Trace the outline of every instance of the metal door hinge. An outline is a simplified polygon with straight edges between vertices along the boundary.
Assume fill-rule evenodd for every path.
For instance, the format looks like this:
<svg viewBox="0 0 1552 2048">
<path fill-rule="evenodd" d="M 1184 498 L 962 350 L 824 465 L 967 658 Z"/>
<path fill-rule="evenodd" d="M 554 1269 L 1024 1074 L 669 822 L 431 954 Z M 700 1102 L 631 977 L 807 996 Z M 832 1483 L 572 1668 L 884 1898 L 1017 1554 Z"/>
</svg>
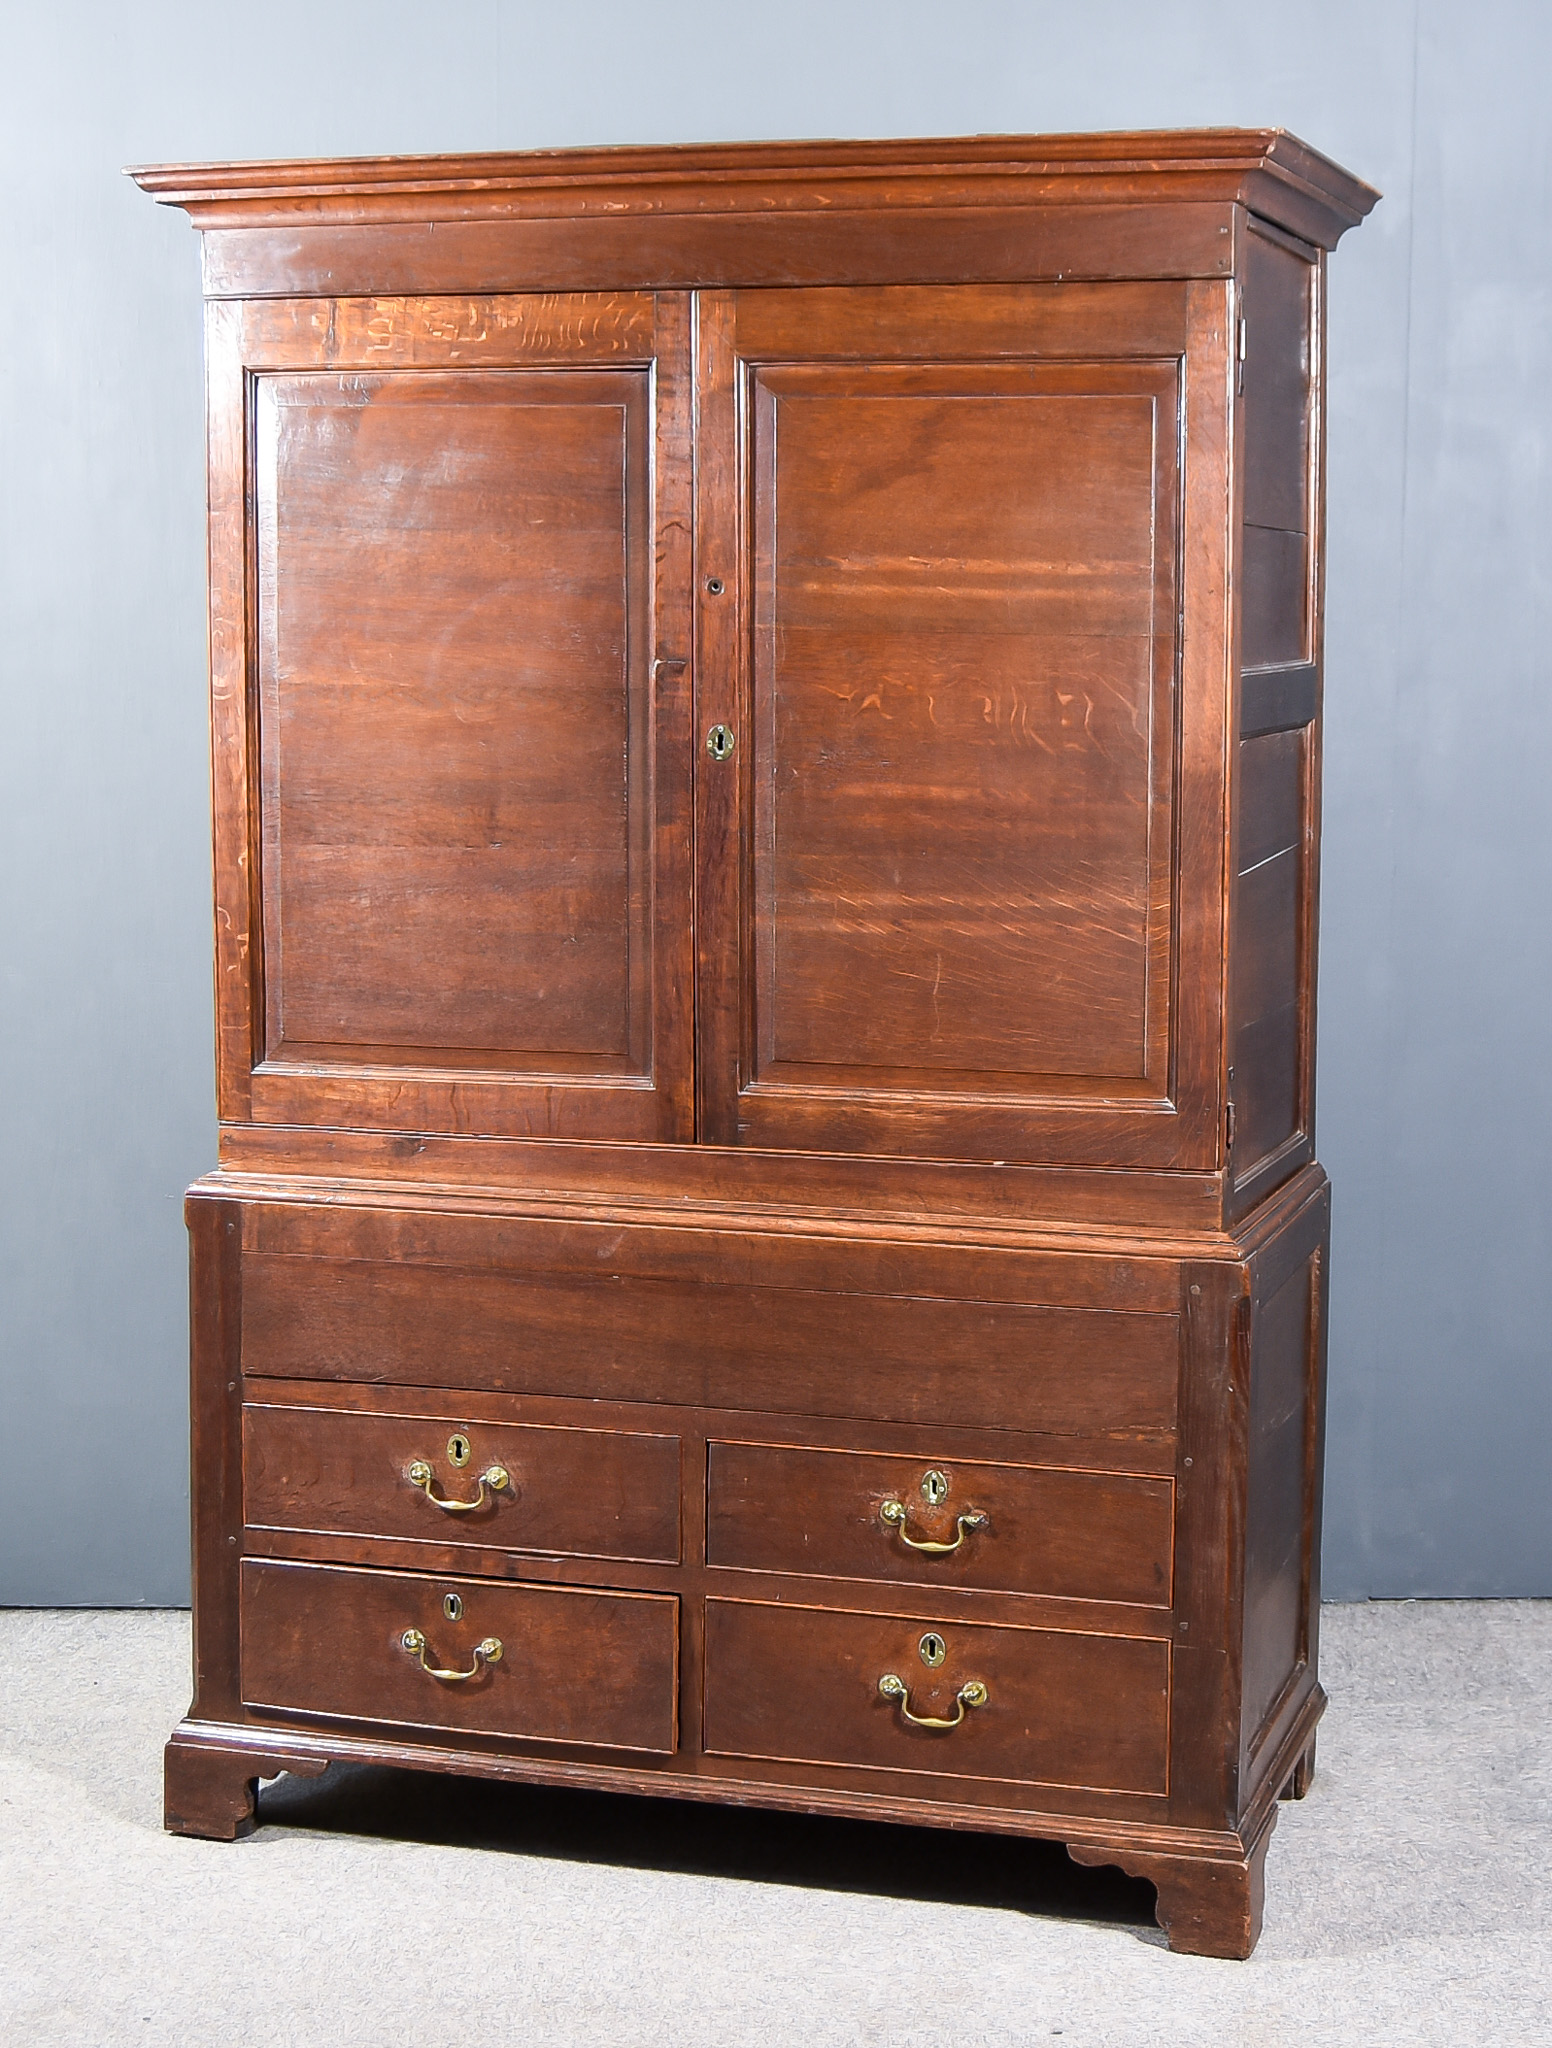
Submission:
<svg viewBox="0 0 1552 2048">
<path fill-rule="evenodd" d="M 1224 1132 L 1225 1152 L 1232 1152 L 1235 1140 L 1236 1106 L 1231 1097 L 1225 1104 Z"/>
<path fill-rule="evenodd" d="M 1245 315 L 1241 314 L 1238 321 L 1236 392 L 1242 394 L 1244 389 L 1245 367 L 1248 351 L 1248 323 Z"/>
</svg>

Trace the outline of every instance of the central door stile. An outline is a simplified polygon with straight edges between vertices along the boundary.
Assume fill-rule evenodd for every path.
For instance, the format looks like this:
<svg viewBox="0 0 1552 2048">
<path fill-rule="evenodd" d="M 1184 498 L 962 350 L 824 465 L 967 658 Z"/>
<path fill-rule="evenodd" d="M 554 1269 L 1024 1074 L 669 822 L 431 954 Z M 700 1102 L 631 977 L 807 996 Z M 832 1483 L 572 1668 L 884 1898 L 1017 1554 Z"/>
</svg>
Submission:
<svg viewBox="0 0 1552 2048">
<path fill-rule="evenodd" d="M 654 1075 L 661 1116 L 660 1142 L 691 1143 L 695 1134 L 695 985 L 692 749 L 694 446 L 693 294 L 661 291 L 655 295 L 654 431 L 652 461 L 653 582 L 652 587 L 650 757 L 631 775 L 631 802 L 642 779 L 652 788 L 654 837 L 650 925 L 654 960 L 651 982 L 656 1015 Z"/>
<path fill-rule="evenodd" d="M 695 536 L 693 582 L 696 621 L 694 679 L 695 889 L 697 1136 L 701 1142 L 728 1145 L 739 1143 L 738 1106 L 746 1025 L 743 1013 L 744 821 L 751 752 L 747 732 L 746 620 L 749 598 L 745 585 L 744 493 L 740 471 L 740 371 L 734 347 L 735 294 L 713 290 L 695 295 Z"/>
</svg>

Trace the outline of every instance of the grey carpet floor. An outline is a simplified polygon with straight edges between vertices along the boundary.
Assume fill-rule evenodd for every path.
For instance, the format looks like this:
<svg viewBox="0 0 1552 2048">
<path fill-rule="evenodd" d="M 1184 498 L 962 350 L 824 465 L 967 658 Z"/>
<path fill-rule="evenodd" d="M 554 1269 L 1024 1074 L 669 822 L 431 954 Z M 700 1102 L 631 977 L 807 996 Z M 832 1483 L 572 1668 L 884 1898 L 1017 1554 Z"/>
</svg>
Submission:
<svg viewBox="0 0 1552 2048">
<path fill-rule="evenodd" d="M 684 2048 L 800 2043 L 853 2048 L 970 2048 L 1061 2041 L 1069 2048 L 1397 2048 L 1410 2043 L 1499 2048 L 1552 2040 L 1552 1601 L 1328 1607 L 1322 1668 L 1331 1696 L 1314 1792 L 1284 1811 L 1269 1853 L 1266 1934 L 1245 1965 L 1169 1955 L 1150 1923 L 1151 1892 L 1115 1873 L 1082 1871 L 1045 1846 L 358 1770 L 264 1789 L 259 1832 L 235 1846 L 166 1837 L 159 1829 L 159 1746 L 187 1700 L 188 1618 L 174 1613 L 0 1612 L 0 2040 L 190 2048 L 378 2048 L 385 2043 Z"/>
</svg>

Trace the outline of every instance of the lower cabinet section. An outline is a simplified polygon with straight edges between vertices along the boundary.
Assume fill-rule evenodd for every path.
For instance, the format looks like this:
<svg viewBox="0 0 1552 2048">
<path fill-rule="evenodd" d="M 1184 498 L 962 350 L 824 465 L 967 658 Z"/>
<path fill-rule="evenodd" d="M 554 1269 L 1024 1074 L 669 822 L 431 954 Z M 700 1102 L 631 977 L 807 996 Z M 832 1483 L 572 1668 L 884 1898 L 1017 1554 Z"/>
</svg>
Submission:
<svg viewBox="0 0 1552 2048">
<path fill-rule="evenodd" d="M 717 1599 L 706 1604 L 705 1747 L 714 1754 L 1002 1779 L 1123 1793 L 1164 1794 L 1168 1789 L 1170 1647 L 1164 1641 Z"/>
<path fill-rule="evenodd" d="M 241 1576 L 242 1701 L 251 1709 L 641 1752 L 672 1753 L 677 1746 L 678 1600 L 668 1595 L 526 1585 L 299 1563 L 245 1561 Z"/>
<path fill-rule="evenodd" d="M 235 1200 L 224 1186 L 194 1200 L 197 1694 L 168 1751 L 168 1826 L 227 1838 L 253 1823 L 256 1778 L 355 1759 L 512 1779 L 1042 1836 L 1150 1879 L 1174 1945 L 1223 1956 L 1248 1954 L 1259 1921 L 1262 1863 L 1281 1794 L 1307 1788 L 1323 1695 L 1316 1680 L 1325 1192 L 1314 1170 L 1248 1240 L 1188 1258 L 1174 1241 L 1008 1248 L 767 1230 L 762 1220 L 587 1224 L 360 1192 L 351 1200 Z"/>
</svg>

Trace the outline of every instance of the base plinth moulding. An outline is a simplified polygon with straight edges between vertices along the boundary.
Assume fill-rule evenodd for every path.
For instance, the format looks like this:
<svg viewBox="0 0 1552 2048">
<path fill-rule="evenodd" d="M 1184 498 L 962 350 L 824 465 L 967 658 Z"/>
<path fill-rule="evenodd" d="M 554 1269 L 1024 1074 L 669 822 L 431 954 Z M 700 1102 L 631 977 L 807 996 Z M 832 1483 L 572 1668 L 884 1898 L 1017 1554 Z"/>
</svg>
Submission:
<svg viewBox="0 0 1552 2048">
<path fill-rule="evenodd" d="M 169 1832 L 232 1842 L 252 1832 L 256 1824 L 256 1797 L 258 1781 L 285 1773 L 308 1777 L 320 1776 L 327 1767 L 327 1759 L 289 1754 L 270 1754 L 247 1747 L 224 1748 L 205 1742 L 180 1741 L 176 1733 L 164 1750 L 164 1825 Z"/>
<path fill-rule="evenodd" d="M 254 1831 L 258 1782 L 284 1774 L 317 1779 L 336 1759 L 442 1771 L 455 1770 L 509 1780 L 595 1786 L 615 1775 L 607 1770 L 483 1757 L 419 1754 L 401 1746 L 327 1737 L 329 1751 L 239 1740 L 223 1743 L 203 1731 L 211 1724 L 186 1723 L 165 1748 L 166 1826 L 170 1832 L 232 1842 Z M 1254 1948 L 1262 1924 L 1264 1858 L 1277 1813 L 1274 1806 L 1254 1843 L 1237 1854 L 1233 1838 L 1213 1837 L 1192 1849 L 1174 1850 L 1147 1840 L 1067 1841 L 1071 1860 L 1087 1867 L 1113 1866 L 1155 1885 L 1158 1921 L 1176 1952 L 1244 1960 Z M 751 1803 L 773 1808 L 902 1821 L 926 1816 L 879 1810 L 879 1803 L 859 1796 L 763 1786 Z M 690 1798 L 718 1798 L 714 1785 L 659 1780 L 620 1788 Z M 985 1816 L 981 1824 L 1038 1839 L 1060 1839 L 1058 1823 L 1007 1825 L 1012 1816 Z M 739 1792 L 747 1799 L 757 1788 L 742 1785 Z"/>
<path fill-rule="evenodd" d="M 1067 1844 L 1068 1854 L 1079 1864 L 1094 1867 L 1112 1865 L 1155 1886 L 1157 1896 L 1156 1918 L 1168 1937 L 1171 1951 L 1237 1960 L 1248 1959 L 1259 1937 L 1263 1918 L 1265 1853 L 1272 1831 L 1271 1822 L 1241 1857 L 1189 1853 L 1183 1854 L 1079 1842 Z"/>
</svg>

